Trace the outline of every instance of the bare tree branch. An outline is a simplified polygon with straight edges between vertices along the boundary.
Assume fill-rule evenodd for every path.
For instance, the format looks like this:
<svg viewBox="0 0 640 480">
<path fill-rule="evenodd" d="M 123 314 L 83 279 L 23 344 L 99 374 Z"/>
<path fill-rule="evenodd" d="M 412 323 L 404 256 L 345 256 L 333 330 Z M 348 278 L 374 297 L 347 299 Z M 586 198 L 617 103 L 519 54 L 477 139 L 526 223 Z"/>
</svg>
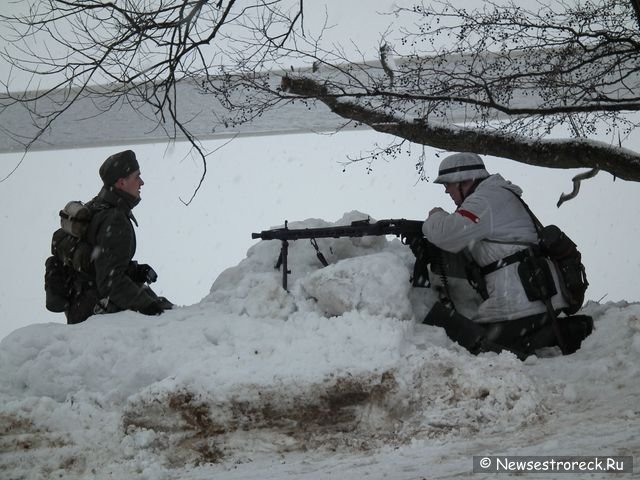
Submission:
<svg viewBox="0 0 640 480">
<path fill-rule="evenodd" d="M 341 117 L 365 124 L 377 131 L 408 140 L 415 143 L 451 151 L 470 151 L 470 145 L 475 153 L 512 159 L 526 164 L 551 168 L 599 168 L 625 180 L 640 181 L 640 154 L 621 148 L 615 148 L 601 142 L 579 138 L 564 141 L 540 139 L 536 140 L 495 130 L 482 129 L 474 127 L 460 127 L 434 122 L 411 121 L 386 113 L 373 110 L 351 102 L 341 101 L 335 96 L 328 94 L 326 87 L 308 78 L 296 79 L 285 77 L 282 84 L 284 90 L 306 97 L 315 98 L 327 105 L 332 111 Z"/>
</svg>

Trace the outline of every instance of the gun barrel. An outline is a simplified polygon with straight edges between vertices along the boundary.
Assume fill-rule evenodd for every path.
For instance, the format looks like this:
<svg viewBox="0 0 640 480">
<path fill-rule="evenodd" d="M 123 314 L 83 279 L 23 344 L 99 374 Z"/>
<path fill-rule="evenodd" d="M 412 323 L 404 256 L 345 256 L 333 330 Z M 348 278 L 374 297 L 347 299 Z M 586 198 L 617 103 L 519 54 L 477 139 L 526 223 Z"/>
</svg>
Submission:
<svg viewBox="0 0 640 480">
<path fill-rule="evenodd" d="M 353 221 L 351 225 L 313 228 L 292 229 L 286 228 L 279 228 L 270 230 L 266 230 L 259 233 L 252 233 L 252 239 L 273 240 L 288 240 L 326 238 L 355 237 L 389 235 L 394 235 L 421 234 L 422 230 L 423 221 L 416 220 L 394 219 L 383 220 L 373 223 L 367 220 Z"/>
</svg>

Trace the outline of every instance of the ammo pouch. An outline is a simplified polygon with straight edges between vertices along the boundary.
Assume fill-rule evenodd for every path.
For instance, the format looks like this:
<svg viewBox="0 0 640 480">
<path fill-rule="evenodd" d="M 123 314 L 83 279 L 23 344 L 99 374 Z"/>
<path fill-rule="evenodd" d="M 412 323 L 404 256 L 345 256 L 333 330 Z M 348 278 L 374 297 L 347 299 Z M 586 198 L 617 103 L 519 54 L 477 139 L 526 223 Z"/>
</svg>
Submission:
<svg viewBox="0 0 640 480">
<path fill-rule="evenodd" d="M 518 273 L 527 297 L 530 301 L 547 300 L 554 296 L 557 292 L 550 268 L 546 258 L 541 256 L 530 255 L 521 260 L 518 266 Z"/>
</svg>

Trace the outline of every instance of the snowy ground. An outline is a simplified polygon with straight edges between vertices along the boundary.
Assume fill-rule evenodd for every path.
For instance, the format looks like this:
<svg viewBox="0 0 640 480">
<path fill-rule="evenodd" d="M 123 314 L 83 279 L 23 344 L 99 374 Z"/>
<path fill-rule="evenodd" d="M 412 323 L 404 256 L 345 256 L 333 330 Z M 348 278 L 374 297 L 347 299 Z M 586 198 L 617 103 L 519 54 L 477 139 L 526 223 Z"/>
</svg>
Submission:
<svg viewBox="0 0 640 480">
<path fill-rule="evenodd" d="M 307 241 L 293 241 L 290 250 L 290 295 L 280 288 L 281 275 L 272 268 L 280 242 L 258 241 L 239 264 L 221 273 L 202 302 L 152 318 L 129 312 L 93 318 L 80 325 L 44 324 L 21 328 L 0 341 L 0 469 L 3 479 L 203 479 L 369 478 L 374 479 L 493 478 L 493 474 L 472 473 L 473 455 L 636 455 L 640 450 L 640 410 L 636 401 L 640 393 L 640 304 L 591 302 L 583 309 L 594 317 L 596 329 L 576 354 L 564 358 L 548 351 L 523 363 L 510 354 L 472 356 L 448 339 L 440 328 L 420 325 L 423 308 L 434 300 L 432 291 L 410 288 L 411 253 L 396 238 L 370 237 L 359 239 L 323 239 L 318 243 L 332 265 L 321 269 Z M 609 478 L 610 473 L 560 475 L 564 478 Z M 336 223 L 342 224 L 367 215 L 351 211 Z M 324 220 L 310 220 L 289 227 L 328 225 Z M 530 475 L 534 478 L 557 478 L 553 475 Z"/>
</svg>

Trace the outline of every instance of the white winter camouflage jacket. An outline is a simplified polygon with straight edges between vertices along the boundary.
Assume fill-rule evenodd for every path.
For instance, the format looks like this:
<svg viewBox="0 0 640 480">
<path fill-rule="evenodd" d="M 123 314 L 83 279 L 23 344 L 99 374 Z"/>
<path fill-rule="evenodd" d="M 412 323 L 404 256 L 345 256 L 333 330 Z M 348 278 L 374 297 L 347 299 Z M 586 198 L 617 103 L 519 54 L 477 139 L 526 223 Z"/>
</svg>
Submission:
<svg viewBox="0 0 640 480">
<path fill-rule="evenodd" d="M 537 235 L 532 218 L 514 193 L 521 197 L 522 190 L 498 174 L 494 174 L 483 180 L 472 193 L 453 214 L 442 212 L 433 212 L 424 224 L 423 231 L 428 240 L 444 250 L 456 253 L 468 248 L 473 258 L 481 267 L 504 258 L 537 242 Z M 511 320 L 541 313 L 546 310 L 542 301 L 528 301 L 517 271 L 518 263 L 516 262 L 496 270 L 485 277 L 489 298 L 481 303 L 473 320 L 482 323 Z M 566 303 L 559 293 L 552 298 L 552 303 L 555 309 L 565 307 Z M 552 266 L 554 281 L 558 287 L 557 274 Z"/>
</svg>

